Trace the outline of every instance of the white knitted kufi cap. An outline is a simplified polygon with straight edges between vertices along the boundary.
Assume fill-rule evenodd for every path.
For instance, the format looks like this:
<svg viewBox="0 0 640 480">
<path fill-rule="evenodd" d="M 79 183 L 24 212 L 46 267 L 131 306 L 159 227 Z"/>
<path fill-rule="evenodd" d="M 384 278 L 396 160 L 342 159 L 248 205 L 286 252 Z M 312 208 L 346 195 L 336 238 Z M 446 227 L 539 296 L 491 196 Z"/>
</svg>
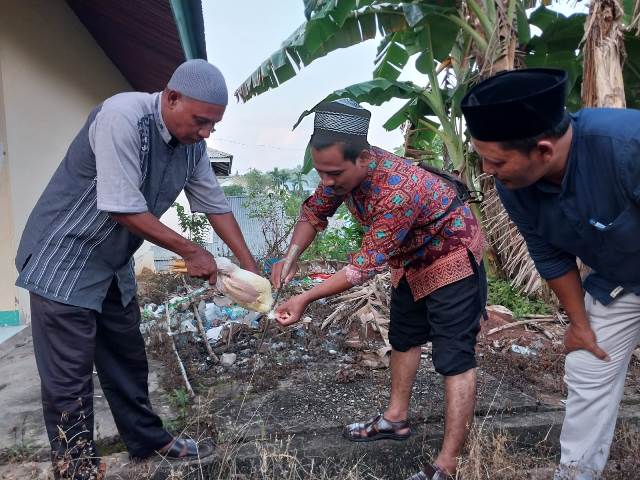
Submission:
<svg viewBox="0 0 640 480">
<path fill-rule="evenodd" d="M 205 60 L 201 59 L 189 60 L 177 67 L 167 85 L 169 89 L 177 91 L 190 98 L 207 103 L 226 106 L 228 103 L 228 93 L 225 80 L 219 69 Z"/>
</svg>

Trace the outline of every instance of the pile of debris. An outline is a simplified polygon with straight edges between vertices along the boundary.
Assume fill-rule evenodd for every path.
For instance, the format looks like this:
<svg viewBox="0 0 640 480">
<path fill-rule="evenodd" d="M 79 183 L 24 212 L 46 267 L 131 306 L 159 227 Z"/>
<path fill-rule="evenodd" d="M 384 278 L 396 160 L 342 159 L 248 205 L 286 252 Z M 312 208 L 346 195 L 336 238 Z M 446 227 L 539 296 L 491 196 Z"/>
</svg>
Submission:
<svg viewBox="0 0 640 480">
<path fill-rule="evenodd" d="M 304 364 L 325 358 L 345 367 L 338 377 L 339 382 L 349 381 L 360 374 L 360 369 L 388 368 L 390 348 L 388 338 L 390 280 L 388 273 L 379 276 L 367 283 L 339 296 L 314 303 L 300 323 L 286 328 L 281 327 L 275 322 L 268 322 L 264 313 L 251 311 L 240 306 L 230 297 L 208 286 L 193 287 L 183 281 L 177 292 L 162 303 L 148 303 L 143 306 L 141 329 L 148 343 L 159 341 L 169 346 L 175 357 L 187 391 L 193 393 L 188 373 L 194 368 L 198 371 L 206 371 L 212 368 L 218 377 L 224 374 L 254 374 L 266 365 L 276 368 Z M 283 291 L 280 301 L 309 289 L 328 278 L 340 265 L 324 265 L 306 264 L 303 275 L 293 280 Z"/>
<path fill-rule="evenodd" d="M 300 323 L 284 328 L 273 322 L 266 322 L 266 314 L 250 311 L 237 305 L 231 298 L 210 288 L 188 286 L 184 281 L 178 294 L 172 296 L 163 304 L 146 304 L 143 310 L 142 332 L 158 332 L 174 353 L 187 390 L 191 391 L 186 372 L 212 372 L 216 375 L 201 375 L 205 384 L 212 378 L 238 377 L 261 378 L 267 389 L 275 374 L 285 378 L 292 368 L 308 368 L 312 362 L 330 362 L 337 366 L 336 379 L 339 383 L 347 383 L 373 369 L 386 369 L 390 364 L 389 324 L 390 276 L 387 272 L 338 296 L 313 302 Z M 551 315 L 531 315 L 517 319 L 505 306 L 488 306 L 489 320 L 482 323 L 477 349 L 480 365 L 492 372 L 493 364 L 501 365 L 501 373 L 516 382 L 525 376 L 535 385 L 537 379 L 545 380 L 544 367 L 555 378 L 561 379 L 563 363 L 562 340 L 567 318 L 558 313 Z M 284 289 L 280 297 L 281 301 L 311 288 L 335 272 L 336 266 L 326 266 L 327 272 L 312 264 Z M 547 381 L 548 390 L 561 391 L 561 381 Z M 431 350 L 429 344 L 423 348 L 423 358 L 430 358 Z M 640 359 L 640 350 L 634 354 Z"/>
</svg>

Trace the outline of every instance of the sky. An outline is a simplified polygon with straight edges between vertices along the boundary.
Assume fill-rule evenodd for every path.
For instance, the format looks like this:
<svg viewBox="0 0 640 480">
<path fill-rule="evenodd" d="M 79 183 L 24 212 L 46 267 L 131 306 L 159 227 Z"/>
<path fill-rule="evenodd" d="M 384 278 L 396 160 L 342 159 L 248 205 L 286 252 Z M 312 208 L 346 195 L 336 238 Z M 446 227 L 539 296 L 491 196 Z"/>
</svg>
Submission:
<svg viewBox="0 0 640 480">
<path fill-rule="evenodd" d="M 301 113 L 335 90 L 371 79 L 378 40 L 371 40 L 355 46 L 333 52 L 304 68 L 294 77 L 280 86 L 244 103 L 238 103 L 232 95 L 239 85 L 305 20 L 302 0 L 280 0 L 273 2 L 250 0 L 237 0 L 233 2 L 218 0 L 203 1 L 203 9 L 208 60 L 221 69 L 226 79 L 230 95 L 230 101 L 223 119 L 208 142 L 209 146 L 233 154 L 233 172 L 244 173 L 253 167 L 265 171 L 275 168 L 293 168 L 302 164 L 305 148 L 312 131 L 312 116 L 307 117 L 295 131 L 291 129 Z M 403 100 L 396 100 L 379 107 L 371 107 L 372 114 L 369 137 L 370 143 L 391 150 L 403 144 L 401 131 L 386 132 L 382 127 L 386 120 L 404 104 Z M 422 75 L 409 67 L 401 79 L 421 81 Z"/>
</svg>

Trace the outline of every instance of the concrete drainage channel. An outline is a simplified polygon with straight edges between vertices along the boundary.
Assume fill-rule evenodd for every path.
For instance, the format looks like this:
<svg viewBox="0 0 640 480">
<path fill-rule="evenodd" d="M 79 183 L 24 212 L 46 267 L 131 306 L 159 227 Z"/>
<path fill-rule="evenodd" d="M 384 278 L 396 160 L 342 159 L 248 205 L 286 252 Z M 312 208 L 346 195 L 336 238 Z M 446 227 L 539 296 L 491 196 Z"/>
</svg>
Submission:
<svg viewBox="0 0 640 480">
<path fill-rule="evenodd" d="M 344 440 L 341 435 L 341 428 L 333 427 L 311 432 L 265 433 L 260 436 L 247 435 L 239 443 L 219 445 L 214 459 L 201 465 L 182 468 L 178 464 L 158 463 L 145 469 L 154 473 L 148 478 L 161 480 L 175 477 L 176 473 L 180 471 L 180 478 L 243 478 L 254 478 L 237 472 L 258 472 L 270 462 L 287 462 L 283 459 L 295 456 L 296 464 L 307 472 L 318 471 L 328 474 L 352 470 L 357 463 L 360 476 L 352 478 L 370 478 L 401 479 L 417 470 L 424 452 L 436 452 L 442 440 L 443 432 L 441 422 L 413 423 L 413 434 L 408 440 L 400 442 L 389 440 L 367 443 L 355 443 Z M 558 408 L 552 409 L 539 408 L 534 410 L 523 410 L 509 414 L 501 414 L 488 417 L 481 415 L 476 418 L 476 428 L 481 428 L 485 434 L 500 433 L 509 437 L 510 446 L 524 454 L 537 454 L 540 445 L 544 445 L 547 455 L 559 455 L 559 437 L 564 411 Z M 640 410 L 637 404 L 626 404 L 621 407 L 619 420 L 640 429 Z M 117 456 L 111 458 L 109 469 L 110 478 L 132 478 L 132 465 L 121 465 Z M 521 472 L 512 478 L 544 480 L 552 478 L 552 467 Z M 125 458 L 120 456 L 121 463 Z"/>
<path fill-rule="evenodd" d="M 239 379 L 229 379 L 224 383 L 210 385 L 220 443 L 213 459 L 200 465 L 185 467 L 179 464 L 160 461 L 132 464 L 123 452 L 107 456 L 108 478 L 136 479 L 149 478 L 253 478 L 246 473 L 280 463 L 280 476 L 263 476 L 259 478 L 284 478 L 283 469 L 296 467 L 302 472 L 352 472 L 356 464 L 358 474 L 350 477 L 355 479 L 376 478 L 401 479 L 420 468 L 420 459 L 436 452 L 443 436 L 442 411 L 444 402 L 442 378 L 424 361 L 414 387 L 411 409 L 412 437 L 404 442 L 387 440 L 369 443 L 351 443 L 341 437 L 344 424 L 367 419 L 388 404 L 389 370 L 370 371 L 367 377 L 344 383 L 336 382 L 336 363 L 328 360 L 309 368 L 287 371 L 286 378 L 275 379 L 267 390 Z M 509 448 L 531 455 L 540 455 L 541 447 L 550 459 L 559 452 L 558 440 L 564 412 L 560 397 L 547 397 L 544 403 L 479 369 L 475 427 L 488 437 L 492 434 L 506 434 Z M 47 478 L 48 465 L 44 451 L 42 461 L 0 466 L 0 480 Z M 640 427 L 640 394 L 627 394 L 620 409 L 619 421 Z M 41 416 L 35 377 L 31 404 L 16 400 L 16 408 L 21 408 L 36 420 Z M 28 362 L 29 342 L 11 351 L 11 363 Z M 548 469 L 530 474 L 524 473 L 513 478 L 551 479 L 551 473 Z M 118 450 L 112 438 L 106 450 Z M 158 396 L 154 404 L 158 408 L 163 403 Z M 108 419 L 108 409 L 104 405 L 103 414 Z M 43 434 L 41 426 L 32 433 Z M 164 418 L 170 418 L 170 412 L 164 412 Z M 286 478 L 310 478 L 304 475 Z M 12 391 L 9 385 L 2 394 Z M 330 478 L 346 478 L 337 474 Z M 19 382 L 24 385 L 24 375 Z"/>
<path fill-rule="evenodd" d="M 218 413 L 221 442 L 214 460 L 197 468 L 183 469 L 181 478 L 240 478 L 253 478 L 246 473 L 280 469 L 281 476 L 295 465 L 299 472 L 322 472 L 336 475 L 330 478 L 345 478 L 344 472 L 351 472 L 351 478 L 371 478 L 402 479 L 419 469 L 422 458 L 437 451 L 443 438 L 441 378 L 427 368 L 419 373 L 412 401 L 412 412 L 426 412 L 423 416 L 410 418 L 414 434 L 406 442 L 387 440 L 368 443 L 353 443 L 342 438 L 342 428 L 346 423 L 367 418 L 371 406 L 386 404 L 386 390 L 382 390 L 377 383 L 384 384 L 384 376 L 377 382 L 369 379 L 341 385 L 331 381 L 331 370 L 304 373 L 310 385 L 301 386 L 300 379 L 290 378 L 272 390 L 241 395 L 242 388 L 237 386 L 222 393 L 216 404 L 225 406 Z M 531 397 L 506 385 L 490 375 L 480 372 L 479 377 L 478 396 L 475 426 L 487 439 L 498 433 L 507 438 L 508 448 L 526 455 L 540 456 L 542 451 L 552 464 L 559 453 L 559 437 L 564 411 L 562 403 L 542 404 Z M 637 398 L 629 398 L 621 406 L 619 421 L 640 427 L 640 405 Z M 552 468 L 517 474 L 514 478 L 551 479 Z M 152 478 L 168 478 L 176 472 L 176 465 L 158 464 Z M 359 394 L 357 406 L 344 406 L 344 400 L 322 409 L 332 399 L 349 398 Z M 357 465 L 358 476 L 353 475 L 353 465 Z M 277 476 L 262 476 L 259 478 L 281 478 Z M 121 470 L 110 468 L 114 475 Z M 487 444 L 481 448 L 493 448 Z"/>
</svg>

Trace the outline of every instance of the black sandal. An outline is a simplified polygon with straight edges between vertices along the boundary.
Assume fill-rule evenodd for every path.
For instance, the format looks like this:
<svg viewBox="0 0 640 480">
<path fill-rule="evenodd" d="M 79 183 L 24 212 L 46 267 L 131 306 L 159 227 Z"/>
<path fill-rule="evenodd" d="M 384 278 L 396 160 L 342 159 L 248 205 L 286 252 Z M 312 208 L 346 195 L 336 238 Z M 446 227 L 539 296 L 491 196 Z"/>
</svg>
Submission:
<svg viewBox="0 0 640 480">
<path fill-rule="evenodd" d="M 346 426 L 343 432 L 343 436 L 348 440 L 355 442 L 369 442 L 383 439 L 404 440 L 408 439 L 411 434 L 410 426 L 407 420 L 397 421 L 390 421 L 384 418 L 383 414 L 380 414 L 363 423 L 361 422 L 351 424 Z M 406 433 L 398 433 L 398 430 L 409 429 Z"/>
<path fill-rule="evenodd" d="M 184 461 L 199 460 L 211 456 L 214 452 L 214 447 L 212 443 L 206 441 L 196 442 L 193 439 L 176 437 L 167 450 L 159 453 L 165 458 L 171 460 Z"/>
</svg>

